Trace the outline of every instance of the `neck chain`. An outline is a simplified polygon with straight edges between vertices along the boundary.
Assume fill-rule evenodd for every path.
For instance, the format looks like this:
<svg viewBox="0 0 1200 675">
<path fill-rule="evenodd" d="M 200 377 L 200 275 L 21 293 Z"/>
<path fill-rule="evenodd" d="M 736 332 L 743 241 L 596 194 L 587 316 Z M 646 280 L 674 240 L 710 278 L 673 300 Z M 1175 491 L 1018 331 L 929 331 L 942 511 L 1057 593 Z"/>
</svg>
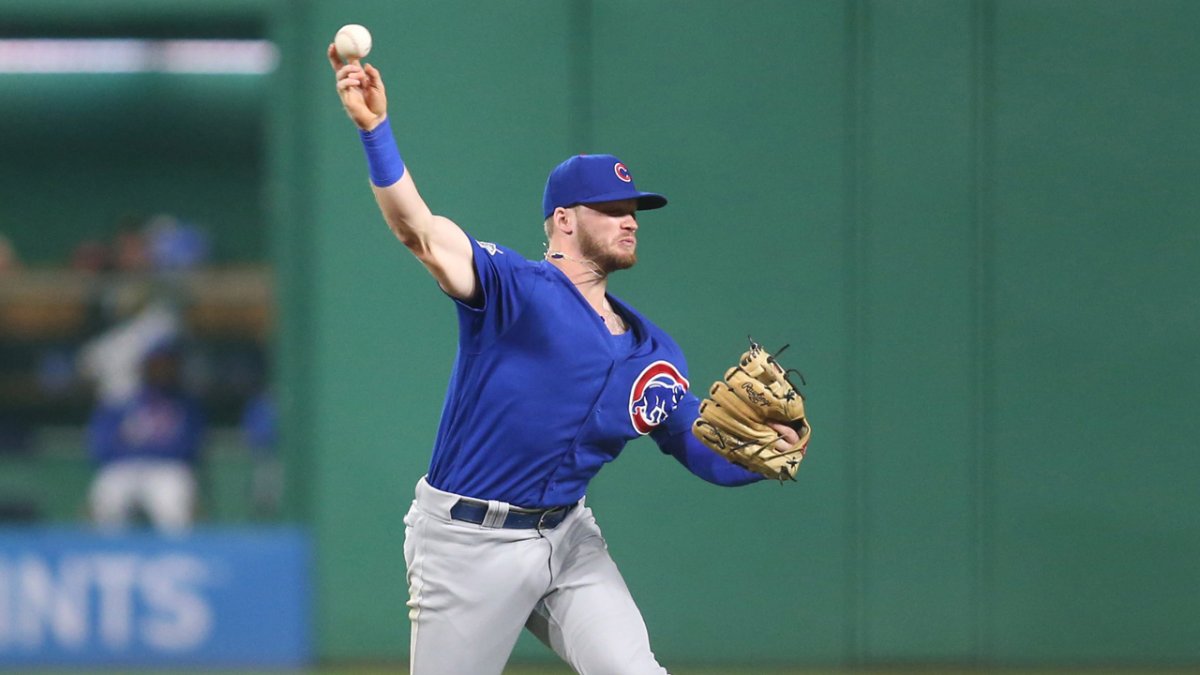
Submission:
<svg viewBox="0 0 1200 675">
<path fill-rule="evenodd" d="M 602 301 L 602 307 L 594 309 L 601 318 L 606 327 L 612 334 L 617 335 L 623 334 L 628 331 L 628 325 L 620 315 L 614 311 L 610 304 L 605 297 Z M 544 259 L 548 261 L 561 260 L 565 259 L 576 263 L 583 267 L 597 277 L 602 279 L 606 276 L 598 264 L 591 260 L 569 256 L 557 250 L 550 250 L 547 245 L 547 249 L 544 254 Z"/>
<path fill-rule="evenodd" d="M 605 278 L 605 274 L 598 264 L 591 260 L 569 256 L 559 251 L 547 249 L 544 254 L 544 259 L 548 261 L 559 260 L 567 260 L 583 266 L 589 272 L 599 278 Z"/>
<path fill-rule="evenodd" d="M 628 326 L 623 318 L 617 313 L 613 309 L 606 299 L 603 306 L 599 311 L 601 317 L 606 326 L 612 334 L 617 335 L 627 332 Z"/>
</svg>

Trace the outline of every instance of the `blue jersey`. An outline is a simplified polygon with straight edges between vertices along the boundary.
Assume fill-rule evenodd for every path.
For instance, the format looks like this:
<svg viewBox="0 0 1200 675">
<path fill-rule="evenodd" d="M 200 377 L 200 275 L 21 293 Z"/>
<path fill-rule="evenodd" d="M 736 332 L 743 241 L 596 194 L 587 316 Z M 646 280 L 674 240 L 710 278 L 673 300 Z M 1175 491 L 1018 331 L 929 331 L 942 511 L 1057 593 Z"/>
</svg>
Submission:
<svg viewBox="0 0 1200 675">
<path fill-rule="evenodd" d="M 494 499 L 526 507 L 549 507 L 572 503 L 582 497 L 590 480 L 632 440 L 649 434 L 661 448 L 703 479 L 722 485 L 741 485 L 762 479 L 758 475 L 731 464 L 699 443 L 689 431 L 698 413 L 699 400 L 688 391 L 687 364 L 679 347 L 667 334 L 627 304 L 610 295 L 609 300 L 631 327 L 629 336 L 613 336 L 573 283 L 556 266 L 544 261 L 531 262 L 508 248 L 472 240 L 478 291 L 473 303 L 458 302 L 459 344 L 427 479 L 435 488 L 480 499 Z"/>
<path fill-rule="evenodd" d="M 166 392 L 149 387 L 144 387 L 128 400 L 117 405 L 103 405 L 94 412 L 89 422 L 87 433 L 89 452 L 93 460 L 100 465 L 118 461 L 141 459 L 174 460 L 191 464 L 197 460 L 203 439 L 206 423 L 200 406 L 191 398 L 183 394 Z"/>
</svg>

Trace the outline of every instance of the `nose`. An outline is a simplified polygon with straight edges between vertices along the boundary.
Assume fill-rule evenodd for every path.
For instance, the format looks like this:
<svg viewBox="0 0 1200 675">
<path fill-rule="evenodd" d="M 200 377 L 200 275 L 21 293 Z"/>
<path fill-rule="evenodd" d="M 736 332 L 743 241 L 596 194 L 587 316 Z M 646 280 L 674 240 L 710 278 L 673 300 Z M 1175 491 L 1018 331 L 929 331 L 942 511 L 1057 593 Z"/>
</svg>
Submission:
<svg viewBox="0 0 1200 675">
<path fill-rule="evenodd" d="M 623 218 L 621 225 L 622 228 L 627 230 L 634 231 L 638 230 L 638 224 L 635 213 L 630 213 Z"/>
</svg>

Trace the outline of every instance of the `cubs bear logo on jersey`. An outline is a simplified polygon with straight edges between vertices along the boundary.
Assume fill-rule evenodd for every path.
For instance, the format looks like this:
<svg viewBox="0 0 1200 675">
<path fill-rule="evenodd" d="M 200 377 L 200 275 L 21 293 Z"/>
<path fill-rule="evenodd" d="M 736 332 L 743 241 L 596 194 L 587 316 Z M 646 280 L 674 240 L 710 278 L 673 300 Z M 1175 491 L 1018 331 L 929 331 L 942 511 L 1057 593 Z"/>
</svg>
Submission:
<svg viewBox="0 0 1200 675">
<path fill-rule="evenodd" d="M 639 434 L 644 435 L 667 419 L 689 388 L 689 383 L 671 363 L 659 360 L 649 364 L 637 377 L 631 389 L 630 396 L 629 411 L 632 424 Z"/>
</svg>

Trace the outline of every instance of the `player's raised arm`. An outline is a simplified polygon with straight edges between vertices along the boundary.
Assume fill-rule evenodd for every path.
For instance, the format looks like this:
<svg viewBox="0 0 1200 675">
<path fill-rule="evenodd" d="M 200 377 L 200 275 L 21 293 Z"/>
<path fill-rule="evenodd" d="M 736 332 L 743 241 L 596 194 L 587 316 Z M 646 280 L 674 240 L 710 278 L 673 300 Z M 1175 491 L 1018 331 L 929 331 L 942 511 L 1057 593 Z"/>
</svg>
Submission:
<svg viewBox="0 0 1200 675">
<path fill-rule="evenodd" d="M 398 152 L 387 115 L 386 91 L 379 71 L 371 64 L 363 64 L 356 58 L 343 61 L 333 43 L 328 48 L 329 60 L 336 75 L 337 91 L 347 114 L 359 129 L 367 156 L 373 191 L 384 218 L 392 232 L 425 266 L 446 293 L 460 300 L 469 300 L 477 290 L 469 238 L 453 221 L 432 213 L 420 195 Z"/>
</svg>

